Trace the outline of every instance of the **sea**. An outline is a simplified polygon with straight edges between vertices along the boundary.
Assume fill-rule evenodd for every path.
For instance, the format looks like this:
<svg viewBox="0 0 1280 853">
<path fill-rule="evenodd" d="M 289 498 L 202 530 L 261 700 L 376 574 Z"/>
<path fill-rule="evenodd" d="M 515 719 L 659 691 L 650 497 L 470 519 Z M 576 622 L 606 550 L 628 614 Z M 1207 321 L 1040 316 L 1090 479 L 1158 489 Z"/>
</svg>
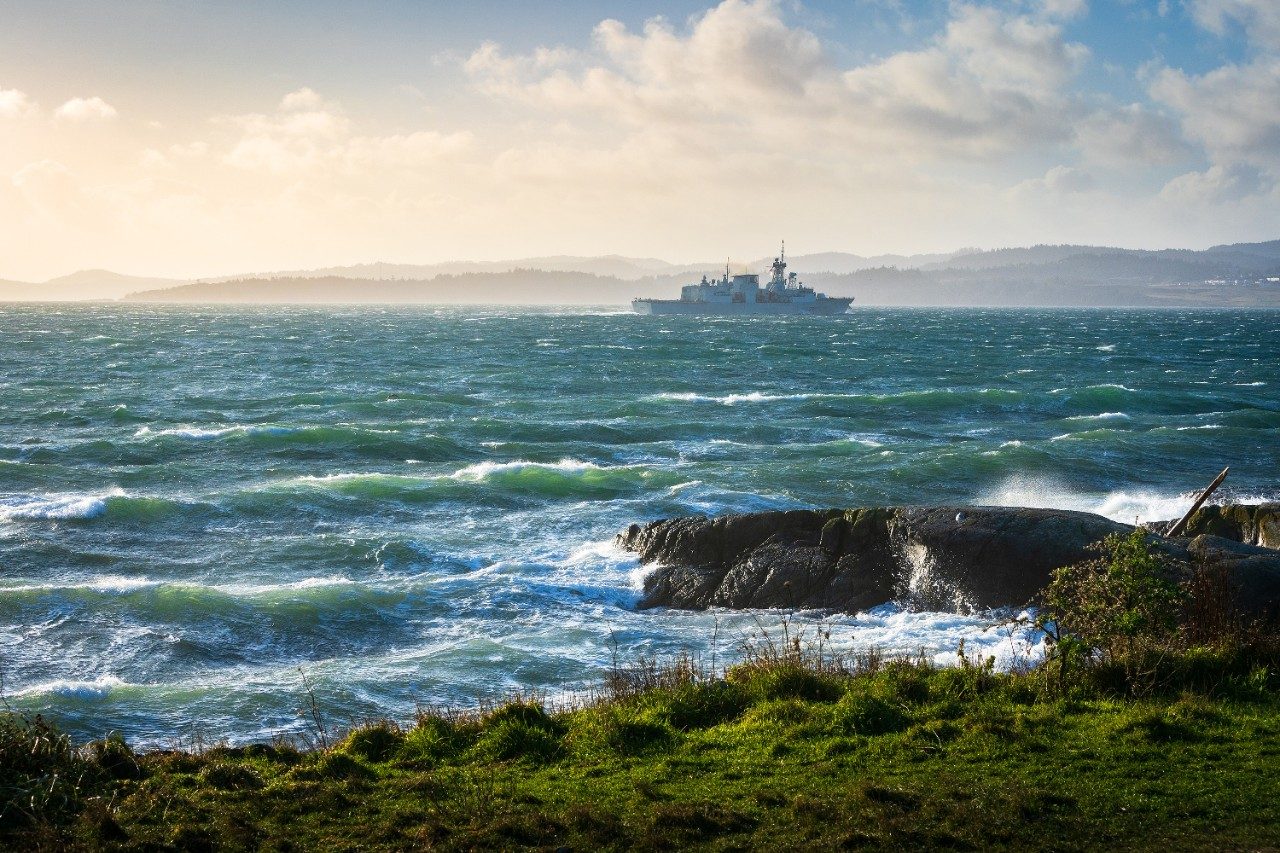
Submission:
<svg viewBox="0 0 1280 853">
<path fill-rule="evenodd" d="M 956 662 L 958 644 L 1007 668 L 1034 664 L 1044 643 L 1012 613 L 915 612 L 892 601 L 859 614 L 638 610 L 646 569 L 612 543 L 627 525 L 673 516 L 794 508 L 958 502 L 1085 509 L 1125 522 L 1175 518 L 1223 466 L 1231 466 L 1222 497 L 1244 501 L 1280 498 L 1280 311 L 856 309 L 841 317 L 728 318 L 640 317 L 615 308 L 542 310 L 483 307 L 167 307 L 0 305 L 0 693 L 10 709 L 51 717 L 79 740 L 116 731 L 147 747 L 259 741 L 378 718 L 408 721 L 423 707 L 479 708 L 519 695 L 554 703 L 590 695 L 615 665 L 688 654 L 712 669 L 730 663 L 747 648 L 799 635 L 845 653 L 872 651 Z"/>
</svg>

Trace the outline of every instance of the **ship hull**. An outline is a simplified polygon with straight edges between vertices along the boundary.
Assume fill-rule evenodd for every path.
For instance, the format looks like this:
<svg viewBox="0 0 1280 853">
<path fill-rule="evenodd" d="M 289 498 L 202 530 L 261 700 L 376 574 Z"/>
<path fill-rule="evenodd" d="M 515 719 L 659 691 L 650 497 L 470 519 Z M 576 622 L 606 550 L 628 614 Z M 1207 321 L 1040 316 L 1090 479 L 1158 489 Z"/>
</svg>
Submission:
<svg viewBox="0 0 1280 853">
<path fill-rule="evenodd" d="M 826 316 L 845 314 L 853 300 L 844 298 L 829 298 L 821 301 L 804 304 L 776 302 L 715 304 L 676 300 L 634 299 L 631 306 L 636 313 L 650 315 L 733 316 L 764 316 L 793 315 Z"/>
</svg>

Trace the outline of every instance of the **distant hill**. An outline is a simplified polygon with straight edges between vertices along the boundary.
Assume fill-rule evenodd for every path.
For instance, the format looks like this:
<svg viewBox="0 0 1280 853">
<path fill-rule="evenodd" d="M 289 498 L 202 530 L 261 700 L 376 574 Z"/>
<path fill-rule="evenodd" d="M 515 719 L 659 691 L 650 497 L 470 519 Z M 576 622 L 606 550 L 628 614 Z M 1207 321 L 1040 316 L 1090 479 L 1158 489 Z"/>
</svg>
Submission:
<svg viewBox="0 0 1280 853">
<path fill-rule="evenodd" d="M 788 256 L 789 265 L 803 281 L 834 296 L 854 296 L 860 304 L 909 305 L 1280 305 L 1280 245 L 1280 241 L 1221 245 L 1202 250 L 1142 250 L 1080 245 L 1043 245 L 986 250 L 966 249 L 944 254 L 862 256 L 842 251 Z M 342 267 L 184 281 L 123 275 L 105 270 L 87 270 L 40 283 L 0 281 L 0 300 L 68 300 L 125 298 L 145 302 L 258 303 L 402 303 L 546 305 L 555 304 L 625 304 L 637 296 L 677 297 L 680 285 L 723 271 L 723 262 L 676 264 L 658 259 L 611 255 L 596 257 L 558 255 L 510 261 L 456 262 L 426 265 L 381 262 Z M 731 267 L 766 273 L 772 256 Z"/>
<path fill-rule="evenodd" d="M 105 270 L 95 269 L 81 271 L 38 283 L 11 281 L 0 281 L 0 301 L 86 301 L 119 299 L 129 293 L 143 289 L 151 289 L 181 284 L 183 280 L 125 275 Z"/>
<path fill-rule="evenodd" d="M 231 281 L 252 278 L 336 278 L 382 280 L 429 280 L 444 275 L 457 275 L 471 273 L 503 273 L 518 270 L 540 270 L 554 272 L 583 273 L 626 280 L 635 280 L 655 275 L 668 274 L 699 268 L 695 265 L 683 266 L 652 258 L 632 258 L 616 255 L 593 257 L 560 255 L 499 261 L 462 261 L 433 264 L 404 264 L 381 262 L 305 270 L 293 270 L 264 273 L 254 273 L 206 279 L 210 281 Z"/>
<path fill-rule="evenodd" d="M 553 305 L 560 304 L 627 304 L 634 296 L 666 294 L 668 285 L 653 277 L 642 283 L 592 274 L 538 270 L 514 270 L 496 273 L 476 272 L 437 276 L 428 280 L 371 280 L 333 276 L 314 278 L 284 277 L 196 283 L 130 294 L 125 301 L 140 302 L 221 303 L 299 303 L 314 304 L 337 303 L 469 304 Z"/>
</svg>

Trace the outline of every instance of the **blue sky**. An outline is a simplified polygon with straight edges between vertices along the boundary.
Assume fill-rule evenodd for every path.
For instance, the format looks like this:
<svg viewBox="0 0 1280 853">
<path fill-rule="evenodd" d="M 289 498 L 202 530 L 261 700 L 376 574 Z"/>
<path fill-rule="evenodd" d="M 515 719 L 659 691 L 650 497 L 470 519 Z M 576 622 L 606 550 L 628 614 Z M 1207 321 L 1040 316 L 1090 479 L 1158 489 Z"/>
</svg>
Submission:
<svg viewBox="0 0 1280 853">
<path fill-rule="evenodd" d="M 0 20 L 0 277 L 56 275 L 78 266 L 108 266 L 158 274 L 189 275 L 377 260 L 419 261 L 557 253 L 654 255 L 674 260 L 757 254 L 785 233 L 801 251 L 903 252 L 1064 241 L 1143 246 L 1196 245 L 1280 237 L 1280 4 L 1270 0 L 1024 0 L 1003 3 L 727 0 L 723 3 L 373 3 L 10 2 Z"/>
</svg>

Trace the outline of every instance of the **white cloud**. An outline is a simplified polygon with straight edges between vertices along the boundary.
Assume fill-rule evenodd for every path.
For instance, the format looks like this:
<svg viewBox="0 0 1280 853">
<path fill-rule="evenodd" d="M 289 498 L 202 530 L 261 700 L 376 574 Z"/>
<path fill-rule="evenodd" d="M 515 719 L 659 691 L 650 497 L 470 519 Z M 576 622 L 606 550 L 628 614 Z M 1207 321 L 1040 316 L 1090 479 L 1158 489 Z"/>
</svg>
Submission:
<svg viewBox="0 0 1280 853">
<path fill-rule="evenodd" d="M 282 99 L 279 106 L 280 110 L 288 112 L 299 111 L 314 111 L 323 107 L 324 103 L 321 97 L 313 90 L 308 87 L 305 87 L 286 94 Z"/>
<path fill-rule="evenodd" d="M 1047 17 L 1062 19 L 1070 19 L 1085 15 L 1088 11 L 1088 0 L 1040 0 L 1041 13 Z"/>
<path fill-rule="evenodd" d="M 1095 189 L 1096 183 L 1092 175 L 1085 171 L 1071 166 L 1057 165 L 1047 170 L 1043 176 L 1023 181 L 1012 188 L 1008 194 L 1013 198 L 1033 201 L 1044 196 L 1059 198 L 1090 192 Z"/>
<path fill-rule="evenodd" d="M 1149 87 L 1151 95 L 1180 114 L 1183 129 L 1187 136 L 1201 144 L 1216 164 L 1246 163 L 1264 168 L 1280 170 L 1280 66 L 1280 58 L 1260 58 L 1246 65 L 1228 64 L 1201 75 L 1189 75 L 1181 70 L 1166 68 L 1156 74 Z"/>
<path fill-rule="evenodd" d="M 55 111 L 54 116 L 59 119 L 77 122 L 81 122 L 114 119 L 117 115 L 117 110 L 98 96 L 88 98 L 76 97 L 65 102 Z"/>
<path fill-rule="evenodd" d="M 1210 31 L 1220 35 L 1225 34 L 1231 21 L 1240 25 L 1247 39 L 1265 48 L 1275 49 L 1280 47 L 1280 3 L 1275 0 L 1190 0 L 1190 9 L 1196 22 Z"/>
<path fill-rule="evenodd" d="M 1214 165 L 1202 172 L 1190 172 L 1173 178 L 1165 185 L 1160 194 L 1162 199 L 1179 204 L 1197 206 L 1219 204 L 1265 194 L 1275 186 L 1274 181 L 1258 170 L 1248 166 L 1239 164 L 1231 166 Z"/>
<path fill-rule="evenodd" d="M 285 95 L 276 113 L 224 117 L 220 122 L 240 128 L 241 136 L 222 157 L 224 163 L 241 170 L 296 177 L 323 173 L 370 177 L 434 167 L 442 159 L 458 154 L 469 147 L 473 136 L 466 132 L 448 133 L 425 131 L 383 136 L 354 134 L 351 123 L 338 104 L 324 101 L 314 90 L 307 88 Z"/>
<path fill-rule="evenodd" d="M 37 109 L 35 105 L 24 92 L 16 89 L 0 89 L 0 119 L 6 119 L 19 118 L 33 113 Z"/>
<path fill-rule="evenodd" d="M 726 0 L 679 31 L 663 19 L 650 20 L 638 34 L 613 20 L 596 27 L 593 53 L 583 55 L 561 49 L 511 57 L 489 42 L 473 53 L 464 66 L 481 91 L 521 103 L 558 120 L 573 117 L 583 129 L 613 122 L 616 129 L 735 149 L 754 148 L 760 153 L 788 152 L 795 158 L 928 157 L 993 157 L 1033 142 L 1052 144 L 1070 139 L 1070 119 L 1079 111 L 1066 89 L 1089 52 L 1084 46 L 1066 41 L 1058 25 L 985 7 L 957 5 L 945 31 L 923 50 L 902 52 L 870 64 L 841 70 L 812 32 L 786 24 L 776 3 L 765 0 Z"/>
<path fill-rule="evenodd" d="M 1182 137 L 1177 120 L 1154 111 L 1142 104 L 1132 103 L 1122 107 L 1100 109 L 1081 120 L 1076 127 L 1076 141 L 1085 159 L 1098 164 L 1114 167 L 1128 167 L 1158 164 L 1167 165 L 1186 160 L 1194 152 Z"/>
</svg>

